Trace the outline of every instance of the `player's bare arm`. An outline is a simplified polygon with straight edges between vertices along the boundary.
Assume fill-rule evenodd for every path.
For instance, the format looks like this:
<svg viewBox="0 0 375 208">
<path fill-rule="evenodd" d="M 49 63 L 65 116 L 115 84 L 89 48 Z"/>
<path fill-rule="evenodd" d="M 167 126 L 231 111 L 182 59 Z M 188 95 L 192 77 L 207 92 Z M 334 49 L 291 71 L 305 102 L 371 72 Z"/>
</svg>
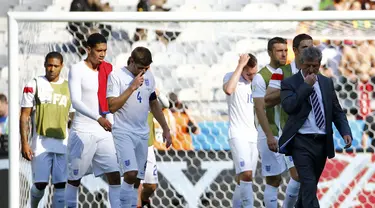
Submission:
<svg viewBox="0 0 375 208">
<path fill-rule="evenodd" d="M 239 59 L 237 67 L 232 76 L 227 83 L 224 84 L 223 87 L 224 92 L 228 95 L 231 95 L 236 89 L 237 84 L 241 76 L 243 69 L 249 61 L 250 57 L 248 54 L 242 54 Z"/>
<path fill-rule="evenodd" d="M 265 106 L 266 107 L 273 107 L 281 103 L 280 96 L 280 89 L 269 87 L 268 87 L 266 91 L 266 94 L 264 98 Z"/>
<path fill-rule="evenodd" d="M 273 134 L 270 128 L 268 120 L 266 114 L 265 109 L 265 105 L 264 98 L 260 98 L 262 97 L 258 98 L 253 98 L 256 115 L 258 119 L 260 125 L 263 130 L 264 131 L 267 138 L 267 142 L 268 146 L 271 151 L 277 152 L 278 146 L 277 140 L 275 139 Z"/>
<path fill-rule="evenodd" d="M 29 125 L 29 120 L 32 110 L 32 108 L 30 107 L 23 107 L 22 109 L 21 107 L 20 124 L 21 144 L 21 152 L 23 157 L 27 160 L 32 160 L 33 154 L 33 153 L 28 142 Z"/>
<path fill-rule="evenodd" d="M 167 123 L 165 119 L 165 117 L 162 111 L 162 109 L 157 99 L 155 94 L 155 99 L 154 99 L 150 97 L 150 110 L 154 117 L 159 123 L 161 126 L 163 130 L 163 137 L 166 141 L 165 140 L 167 149 L 172 143 L 171 139 L 170 130 Z"/>
<path fill-rule="evenodd" d="M 144 78 L 143 76 L 145 72 L 143 71 L 142 71 L 134 78 L 131 84 L 120 96 L 116 97 L 108 97 L 107 99 L 110 113 L 114 113 L 122 107 L 126 102 L 132 94 L 135 91 L 143 84 Z"/>
</svg>

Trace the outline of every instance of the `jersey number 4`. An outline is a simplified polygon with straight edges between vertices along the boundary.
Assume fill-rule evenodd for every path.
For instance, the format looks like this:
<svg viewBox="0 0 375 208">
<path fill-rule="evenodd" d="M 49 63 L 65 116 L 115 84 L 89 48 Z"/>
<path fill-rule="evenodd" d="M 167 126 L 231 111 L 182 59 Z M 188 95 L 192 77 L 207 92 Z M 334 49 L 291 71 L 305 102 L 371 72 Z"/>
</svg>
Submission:
<svg viewBox="0 0 375 208">
<path fill-rule="evenodd" d="M 137 95 L 137 99 L 139 102 L 140 104 L 142 102 L 142 98 L 140 94 L 140 92 L 138 92 Z"/>
</svg>

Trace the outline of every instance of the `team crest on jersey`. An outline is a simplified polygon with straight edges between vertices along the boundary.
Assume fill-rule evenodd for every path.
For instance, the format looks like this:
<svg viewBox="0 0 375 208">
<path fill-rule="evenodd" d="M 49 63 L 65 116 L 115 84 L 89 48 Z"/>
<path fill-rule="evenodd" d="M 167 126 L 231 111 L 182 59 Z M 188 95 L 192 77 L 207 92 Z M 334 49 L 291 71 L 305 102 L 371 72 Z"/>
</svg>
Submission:
<svg viewBox="0 0 375 208">
<path fill-rule="evenodd" d="M 242 159 L 240 162 L 240 167 L 244 167 L 245 165 L 245 161 Z"/>
<path fill-rule="evenodd" d="M 125 166 L 129 166 L 130 164 L 130 160 L 125 160 L 124 162 Z"/>
<path fill-rule="evenodd" d="M 269 165 L 264 166 L 266 167 L 266 171 L 269 172 L 271 171 L 271 166 Z"/>
<path fill-rule="evenodd" d="M 145 80 L 145 85 L 148 86 L 149 86 L 150 82 L 149 84 L 149 79 L 145 79 L 144 82 Z"/>
<path fill-rule="evenodd" d="M 73 172 L 74 175 L 78 175 L 79 170 L 78 169 L 74 169 Z"/>
</svg>

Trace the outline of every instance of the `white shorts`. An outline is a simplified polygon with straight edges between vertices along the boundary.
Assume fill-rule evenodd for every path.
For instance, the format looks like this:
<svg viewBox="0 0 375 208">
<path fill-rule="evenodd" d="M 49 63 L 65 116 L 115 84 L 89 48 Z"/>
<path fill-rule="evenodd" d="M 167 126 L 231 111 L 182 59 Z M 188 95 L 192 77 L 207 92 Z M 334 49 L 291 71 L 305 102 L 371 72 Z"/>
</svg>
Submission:
<svg viewBox="0 0 375 208">
<path fill-rule="evenodd" d="M 119 168 L 116 157 L 114 143 L 111 134 L 106 134 L 102 136 L 97 135 L 92 133 L 86 133 L 74 131 L 70 131 L 68 145 L 68 180 L 77 180 L 88 174 L 93 173 L 97 177 L 107 173 L 115 172 L 119 171 Z"/>
<path fill-rule="evenodd" d="M 117 155 L 117 159 L 120 167 L 120 174 L 122 175 L 127 172 L 132 171 L 138 171 L 137 178 L 143 180 L 145 176 L 145 171 L 147 163 L 148 149 L 148 144 L 149 134 L 145 135 L 140 135 L 134 134 L 130 132 L 125 132 L 117 133 L 113 132 L 114 142 L 116 150 Z"/>
<path fill-rule="evenodd" d="M 247 141 L 245 139 L 231 138 L 230 140 L 229 138 L 229 143 L 234 164 L 236 173 L 237 175 L 243 172 L 248 171 L 252 171 L 254 178 L 255 174 L 258 160 L 258 155 L 257 144 L 253 142 Z"/>
<path fill-rule="evenodd" d="M 144 181 L 143 179 L 142 183 L 149 184 L 158 184 L 158 174 L 155 155 L 154 148 L 154 146 L 149 146 L 148 149 L 147 163 L 146 167 Z"/>
<path fill-rule="evenodd" d="M 32 158 L 31 164 L 33 179 L 34 183 L 49 183 L 50 174 L 52 177 L 52 184 L 63 183 L 67 182 L 67 158 L 66 154 L 61 154 L 48 152 L 44 152 Z"/>
<path fill-rule="evenodd" d="M 267 139 L 264 137 L 259 137 L 258 140 L 258 149 L 260 154 L 261 160 L 262 177 L 263 176 L 272 176 L 279 175 L 287 170 L 288 170 L 293 167 L 294 167 L 294 164 L 291 156 L 286 156 L 283 154 L 278 153 L 270 151 L 267 144 Z M 275 138 L 278 140 L 277 136 Z"/>
</svg>

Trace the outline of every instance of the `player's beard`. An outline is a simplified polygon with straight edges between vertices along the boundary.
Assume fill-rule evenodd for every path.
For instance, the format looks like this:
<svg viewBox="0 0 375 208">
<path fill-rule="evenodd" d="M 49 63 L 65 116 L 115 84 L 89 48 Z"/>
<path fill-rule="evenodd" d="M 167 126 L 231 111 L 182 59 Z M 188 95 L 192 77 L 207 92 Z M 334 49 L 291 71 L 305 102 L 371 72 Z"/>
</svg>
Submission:
<svg viewBox="0 0 375 208">
<path fill-rule="evenodd" d="M 288 61 L 282 61 L 285 63 L 281 63 L 280 59 L 279 61 L 278 59 L 276 63 L 278 67 L 280 67 L 286 65 L 286 62 Z"/>
</svg>

